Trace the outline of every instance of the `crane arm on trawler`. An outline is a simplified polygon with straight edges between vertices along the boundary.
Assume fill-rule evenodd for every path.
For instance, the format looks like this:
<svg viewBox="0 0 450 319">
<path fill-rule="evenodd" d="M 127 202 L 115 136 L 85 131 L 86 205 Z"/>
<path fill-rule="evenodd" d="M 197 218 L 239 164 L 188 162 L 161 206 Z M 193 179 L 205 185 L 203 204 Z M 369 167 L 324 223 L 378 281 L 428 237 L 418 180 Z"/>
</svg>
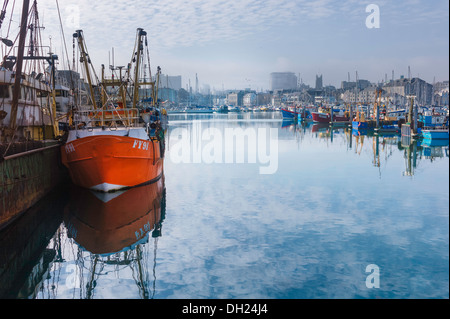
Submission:
<svg viewBox="0 0 450 319">
<path fill-rule="evenodd" d="M 83 30 L 76 30 L 76 31 L 73 35 L 73 37 L 77 39 L 80 52 L 81 56 L 80 58 L 80 62 L 83 63 L 84 69 L 85 67 L 86 77 L 88 81 L 89 88 L 94 109 L 97 109 L 92 81 L 89 65 L 91 61 L 87 52 L 83 34 Z"/>
<path fill-rule="evenodd" d="M 139 88 L 142 86 L 151 86 L 151 97 L 152 101 L 151 106 L 154 107 L 156 106 L 158 97 L 159 82 L 159 78 L 161 73 L 161 69 L 158 65 L 157 72 L 155 81 L 152 81 L 152 77 L 150 63 L 150 59 L 148 49 L 147 32 L 141 28 L 137 28 L 136 44 L 135 49 L 133 54 L 131 63 L 129 64 L 128 71 L 128 75 L 130 70 L 133 63 L 135 64 L 133 79 L 134 91 L 133 89 L 132 102 L 133 108 L 137 107 L 139 99 Z M 145 53 L 147 54 L 147 65 L 149 72 L 150 81 L 146 81 L 146 74 L 144 69 L 144 76 L 143 81 L 141 78 L 141 68 L 143 60 Z M 144 51 L 144 46 L 146 47 L 146 51 Z M 144 68 L 147 66 L 144 63 Z"/>
</svg>

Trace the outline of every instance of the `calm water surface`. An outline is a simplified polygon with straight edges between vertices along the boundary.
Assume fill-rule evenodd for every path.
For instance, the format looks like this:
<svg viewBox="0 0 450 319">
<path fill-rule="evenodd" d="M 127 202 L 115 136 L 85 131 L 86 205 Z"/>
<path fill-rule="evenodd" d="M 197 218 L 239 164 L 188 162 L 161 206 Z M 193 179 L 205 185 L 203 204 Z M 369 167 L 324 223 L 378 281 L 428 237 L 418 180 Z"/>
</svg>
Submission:
<svg viewBox="0 0 450 319">
<path fill-rule="evenodd" d="M 344 127 L 331 129 L 327 126 L 299 125 L 282 121 L 280 113 L 258 113 L 187 115 L 171 115 L 166 137 L 165 178 L 157 183 L 104 197 L 73 187 L 54 196 L 41 210 L 36 221 L 28 221 L 33 212 L 18 221 L 35 227 L 18 226 L 0 236 L 0 245 L 3 255 L 12 260 L 0 279 L 9 292 L 0 291 L 0 296 L 43 299 L 56 298 L 152 298 L 160 299 L 201 298 L 449 298 L 449 166 L 448 143 L 442 146 L 430 146 L 402 141 L 399 136 L 378 136 L 359 134 Z M 19 256 L 11 257 L 18 248 L 32 257 Z"/>
</svg>

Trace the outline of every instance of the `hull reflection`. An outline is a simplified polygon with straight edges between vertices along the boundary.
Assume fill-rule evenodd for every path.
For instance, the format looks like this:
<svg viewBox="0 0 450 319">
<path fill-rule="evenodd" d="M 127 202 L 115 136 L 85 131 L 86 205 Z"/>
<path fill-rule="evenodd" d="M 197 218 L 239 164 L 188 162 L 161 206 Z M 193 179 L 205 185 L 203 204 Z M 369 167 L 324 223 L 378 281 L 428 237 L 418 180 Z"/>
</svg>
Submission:
<svg viewBox="0 0 450 319">
<path fill-rule="evenodd" d="M 73 189 L 70 203 L 66 206 L 64 214 L 64 222 L 68 230 L 68 234 L 84 249 L 94 254 L 101 255 L 108 255 L 132 248 L 136 245 L 146 241 L 149 233 L 153 230 L 155 237 L 160 230 L 160 224 L 162 220 L 162 203 L 164 188 L 164 177 L 153 183 L 124 191 L 112 193 L 100 193 L 77 187 Z"/>
<path fill-rule="evenodd" d="M 49 239 L 53 240 L 58 238 L 59 228 L 63 218 L 62 212 L 64 207 L 68 200 L 66 189 L 62 188 L 59 191 L 50 193 L 28 210 L 13 223 L 0 232 L 0 299 L 30 299 L 35 297 L 42 281 L 46 278 L 47 274 L 53 263 L 57 263 L 61 258 L 61 251 L 57 245 L 49 245 Z"/>
</svg>

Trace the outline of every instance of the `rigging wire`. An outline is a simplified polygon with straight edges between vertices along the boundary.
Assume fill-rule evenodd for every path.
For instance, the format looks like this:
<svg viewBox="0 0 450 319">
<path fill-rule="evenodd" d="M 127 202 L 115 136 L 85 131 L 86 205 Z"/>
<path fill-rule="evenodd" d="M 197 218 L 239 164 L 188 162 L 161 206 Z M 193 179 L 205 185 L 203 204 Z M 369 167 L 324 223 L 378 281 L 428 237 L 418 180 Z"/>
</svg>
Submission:
<svg viewBox="0 0 450 319">
<path fill-rule="evenodd" d="M 6 37 L 8 38 L 10 30 L 11 25 L 13 20 L 12 19 L 13 14 L 15 6 L 15 0 L 13 1 L 13 5 L 12 8 L 9 22 L 8 27 L 7 33 Z"/>
<path fill-rule="evenodd" d="M 3 4 L 3 6 L 2 10 L 0 14 L 0 28 L 1 30 L 1 26 L 6 15 L 6 10 L 9 0 L 5 0 Z"/>
<path fill-rule="evenodd" d="M 69 71 L 72 71 L 71 66 L 70 68 L 69 57 L 66 42 L 63 25 L 61 16 L 60 11 L 59 4 L 58 0 L 56 0 L 56 2 L 58 14 L 60 25 L 61 33 L 65 51 L 65 54 L 66 58 L 67 58 Z M 70 72 L 71 87 L 73 90 L 74 86 L 74 83 L 72 75 L 72 72 Z M 72 62 L 75 64 L 75 61 Z M 64 53 L 63 56 L 64 58 Z"/>
</svg>

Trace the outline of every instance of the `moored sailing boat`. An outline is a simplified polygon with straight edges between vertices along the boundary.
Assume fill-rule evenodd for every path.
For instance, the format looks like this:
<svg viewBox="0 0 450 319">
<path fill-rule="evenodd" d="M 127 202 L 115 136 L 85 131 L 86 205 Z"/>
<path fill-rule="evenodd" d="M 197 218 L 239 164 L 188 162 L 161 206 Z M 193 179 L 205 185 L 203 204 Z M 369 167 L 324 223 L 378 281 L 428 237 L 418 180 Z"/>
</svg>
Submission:
<svg viewBox="0 0 450 319">
<path fill-rule="evenodd" d="M 93 106 L 91 109 L 74 111 L 73 122 L 68 132 L 68 137 L 66 143 L 62 148 L 62 160 L 69 170 L 72 181 L 82 187 L 103 192 L 108 192 L 133 187 L 158 180 L 163 174 L 164 142 L 164 134 L 159 120 L 145 122 L 140 115 L 141 110 L 137 108 L 140 85 L 151 84 L 140 82 L 139 75 L 140 64 L 144 51 L 144 39 L 147 33 L 142 29 L 138 29 L 135 54 L 133 59 L 136 64 L 132 92 L 132 104 L 128 107 L 126 96 L 123 92 L 127 92 L 127 83 L 132 81 L 120 79 L 120 93 L 117 101 L 108 94 L 106 83 L 100 83 L 101 94 L 102 98 L 101 107 L 97 107 L 96 97 L 90 74 L 90 60 L 86 51 L 83 34 L 80 29 L 73 35 L 77 39 L 89 86 Z M 131 75 L 129 65 L 127 75 Z"/>
</svg>

